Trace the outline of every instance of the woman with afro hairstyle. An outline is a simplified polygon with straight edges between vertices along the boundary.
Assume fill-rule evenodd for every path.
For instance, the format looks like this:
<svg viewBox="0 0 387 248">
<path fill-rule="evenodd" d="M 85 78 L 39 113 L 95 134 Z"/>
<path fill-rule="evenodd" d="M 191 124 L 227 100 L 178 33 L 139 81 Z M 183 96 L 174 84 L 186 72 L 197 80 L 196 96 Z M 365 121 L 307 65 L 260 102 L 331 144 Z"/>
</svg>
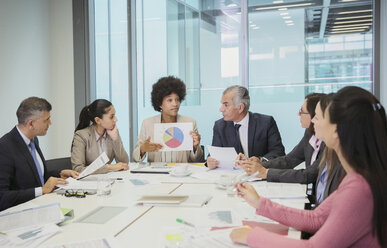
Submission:
<svg viewBox="0 0 387 248">
<path fill-rule="evenodd" d="M 152 100 L 152 104 L 155 110 L 161 112 L 161 114 L 153 117 L 148 118 L 143 121 L 141 129 L 136 146 L 133 152 L 133 157 L 136 162 L 143 161 L 148 153 L 148 162 L 199 162 L 203 157 L 203 151 L 200 145 L 200 136 L 197 129 L 196 121 L 190 117 L 179 115 L 178 113 L 180 106 L 186 95 L 186 85 L 179 79 L 172 76 L 168 76 L 159 79 L 153 86 L 151 96 Z M 152 142 L 154 134 L 154 124 L 159 123 L 181 123 L 184 122 L 191 122 L 193 125 L 193 129 L 190 133 L 193 138 L 193 151 L 158 151 L 163 147 L 161 144 Z"/>
</svg>

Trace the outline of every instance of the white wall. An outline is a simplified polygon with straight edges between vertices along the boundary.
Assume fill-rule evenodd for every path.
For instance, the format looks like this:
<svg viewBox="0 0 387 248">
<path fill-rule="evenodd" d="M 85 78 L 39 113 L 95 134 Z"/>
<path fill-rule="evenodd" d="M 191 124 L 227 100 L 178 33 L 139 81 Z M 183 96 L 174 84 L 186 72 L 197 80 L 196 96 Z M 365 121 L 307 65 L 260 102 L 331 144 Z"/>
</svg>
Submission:
<svg viewBox="0 0 387 248">
<path fill-rule="evenodd" d="M 10 131 L 17 122 L 16 110 L 22 100 L 30 96 L 37 96 L 45 98 L 52 104 L 53 108 L 51 114 L 53 123 L 46 136 L 40 138 L 41 146 L 46 159 L 69 156 L 74 127 L 74 95 L 73 50 L 72 9 L 72 0 L 1 0 L 0 5 L 0 31 L 1 35 L 0 44 L 0 114 L 1 118 L 0 131 L 0 136 Z"/>
<path fill-rule="evenodd" d="M 381 44 L 381 65 L 380 69 L 381 73 L 381 83 L 380 87 L 381 93 L 381 100 L 382 104 L 386 109 L 387 105 L 387 68 L 386 70 L 387 66 L 387 1 L 381 1 Z"/>
</svg>

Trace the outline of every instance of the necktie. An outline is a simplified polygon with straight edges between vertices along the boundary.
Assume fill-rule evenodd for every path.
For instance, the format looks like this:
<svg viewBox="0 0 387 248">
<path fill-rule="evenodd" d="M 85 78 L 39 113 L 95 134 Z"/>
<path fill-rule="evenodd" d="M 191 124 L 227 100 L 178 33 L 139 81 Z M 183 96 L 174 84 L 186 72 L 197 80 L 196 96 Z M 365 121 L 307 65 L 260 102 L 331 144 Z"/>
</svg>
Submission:
<svg viewBox="0 0 387 248">
<path fill-rule="evenodd" d="M 240 140 L 239 128 L 242 126 L 240 124 L 236 124 L 234 125 L 235 129 L 235 143 L 234 148 L 235 148 L 237 153 L 240 154 L 238 153 L 243 153 L 243 150 Z"/>
<path fill-rule="evenodd" d="M 39 176 L 41 183 L 42 187 L 44 185 L 44 181 L 42 173 L 41 167 L 36 156 L 36 151 L 35 144 L 32 140 L 29 144 L 29 146 L 31 149 L 31 154 L 35 163 Z"/>
</svg>

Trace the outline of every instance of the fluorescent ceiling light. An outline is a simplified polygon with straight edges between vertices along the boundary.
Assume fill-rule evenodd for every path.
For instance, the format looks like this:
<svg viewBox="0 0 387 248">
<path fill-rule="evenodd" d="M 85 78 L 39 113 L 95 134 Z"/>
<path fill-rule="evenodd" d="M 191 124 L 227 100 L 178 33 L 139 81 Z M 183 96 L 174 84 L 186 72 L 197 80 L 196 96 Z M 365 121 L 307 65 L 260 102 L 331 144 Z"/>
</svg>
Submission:
<svg viewBox="0 0 387 248">
<path fill-rule="evenodd" d="M 250 27 L 255 27 L 257 25 L 255 24 L 251 24 Z"/>
<path fill-rule="evenodd" d="M 346 14 L 361 13 L 368 12 L 372 12 L 372 9 L 367 9 L 365 10 L 350 11 L 340 12 L 337 14 Z"/>
<path fill-rule="evenodd" d="M 293 4 L 277 6 L 263 7 L 256 8 L 256 10 L 269 10 L 274 9 L 283 10 L 287 10 L 287 8 L 297 7 L 301 7 L 313 5 L 313 3 L 309 3 L 311 2 L 307 3 Z"/>
<path fill-rule="evenodd" d="M 288 9 L 286 8 L 280 8 L 277 10 L 282 11 L 286 11 Z"/>
<path fill-rule="evenodd" d="M 286 19 L 290 19 L 292 17 L 290 16 L 284 16 L 281 18 Z"/>
<path fill-rule="evenodd" d="M 332 34 L 338 33 L 342 33 L 357 32 L 363 32 L 367 29 L 359 29 L 357 30 L 353 30 L 345 31 L 341 31 L 329 32 Z"/>
<path fill-rule="evenodd" d="M 291 26 L 295 25 L 293 24 L 295 23 L 289 23 L 286 25 Z"/>
<path fill-rule="evenodd" d="M 342 17 L 336 18 L 336 20 L 340 20 L 351 19 L 366 18 L 371 18 L 374 16 L 370 15 L 364 15 L 362 16 L 356 16 Z"/>
<path fill-rule="evenodd" d="M 256 26 L 251 29 L 255 29 L 254 30 L 260 29 L 260 28 Z"/>
<path fill-rule="evenodd" d="M 344 25 L 336 25 L 331 28 L 334 28 L 349 27 L 367 27 L 372 25 L 372 23 L 368 24 L 360 24 Z"/>
<path fill-rule="evenodd" d="M 289 14 L 287 12 L 283 12 L 279 14 L 282 15 L 280 16 L 287 15 Z"/>
<path fill-rule="evenodd" d="M 293 21 L 292 20 L 289 20 L 285 21 L 285 23 L 293 23 Z"/>
<path fill-rule="evenodd" d="M 276 4 L 283 3 L 283 0 L 276 0 L 278 1 L 273 1 L 273 4 Z"/>
<path fill-rule="evenodd" d="M 237 7 L 237 4 L 233 3 L 229 4 L 228 3 L 227 7 Z"/>
<path fill-rule="evenodd" d="M 372 19 L 366 19 L 364 20 L 358 20 L 346 21 L 342 21 L 336 22 L 335 20 L 334 25 L 339 24 L 353 23 L 366 22 L 372 22 Z"/>
<path fill-rule="evenodd" d="M 341 2 L 351 2 L 358 1 L 360 0 L 341 0 Z"/>
</svg>

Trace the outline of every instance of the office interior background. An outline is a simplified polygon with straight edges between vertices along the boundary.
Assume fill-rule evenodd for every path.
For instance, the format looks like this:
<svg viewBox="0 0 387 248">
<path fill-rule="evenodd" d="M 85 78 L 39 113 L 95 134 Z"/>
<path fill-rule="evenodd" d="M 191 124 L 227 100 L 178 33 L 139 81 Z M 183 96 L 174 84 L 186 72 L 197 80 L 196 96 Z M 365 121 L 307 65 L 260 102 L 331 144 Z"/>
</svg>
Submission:
<svg viewBox="0 0 387 248">
<path fill-rule="evenodd" d="M 297 113 L 306 94 L 313 92 L 333 92 L 347 85 L 360 86 L 372 92 L 387 106 L 387 0 L 130 0 L 0 0 L 0 136 L 10 131 L 17 122 L 16 110 L 21 101 L 30 96 L 45 97 L 54 106 L 51 114 L 52 124 L 46 136 L 39 139 L 46 159 L 70 157 L 70 148 L 80 109 L 95 99 L 104 98 L 112 101 L 117 111 L 118 125 L 125 147 L 130 155 L 134 147 L 143 119 L 157 114 L 151 105 L 150 96 L 152 85 L 158 78 L 168 75 L 174 75 L 183 79 L 187 87 L 187 96 L 178 113 L 196 118 L 203 145 L 211 145 L 213 123 L 222 116 L 219 110 L 222 92 L 226 87 L 236 84 L 245 86 L 250 90 L 251 111 L 272 115 L 276 119 L 287 153 L 297 144 L 303 133 Z"/>
</svg>

